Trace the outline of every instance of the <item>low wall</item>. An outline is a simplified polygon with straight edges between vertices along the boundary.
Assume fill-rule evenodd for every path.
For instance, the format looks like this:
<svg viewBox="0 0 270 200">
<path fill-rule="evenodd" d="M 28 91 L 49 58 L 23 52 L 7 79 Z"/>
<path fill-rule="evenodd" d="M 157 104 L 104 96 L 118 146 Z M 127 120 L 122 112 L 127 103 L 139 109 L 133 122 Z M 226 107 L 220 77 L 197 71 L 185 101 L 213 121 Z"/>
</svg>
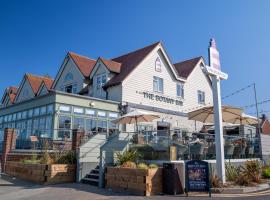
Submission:
<svg viewBox="0 0 270 200">
<path fill-rule="evenodd" d="M 76 169 L 75 165 L 57 164 L 46 165 L 44 164 L 24 164 L 19 162 L 7 161 L 5 171 L 8 175 L 27 180 L 40 184 L 54 184 L 70 182 L 75 182 L 75 177 Z"/>
<path fill-rule="evenodd" d="M 139 169 L 121 168 L 107 167 L 106 170 L 105 178 L 106 182 L 106 188 L 109 188 L 117 192 L 126 192 L 130 194 L 140 195 L 147 196 L 159 194 L 163 193 L 162 192 L 162 168 L 152 169 Z"/>
</svg>

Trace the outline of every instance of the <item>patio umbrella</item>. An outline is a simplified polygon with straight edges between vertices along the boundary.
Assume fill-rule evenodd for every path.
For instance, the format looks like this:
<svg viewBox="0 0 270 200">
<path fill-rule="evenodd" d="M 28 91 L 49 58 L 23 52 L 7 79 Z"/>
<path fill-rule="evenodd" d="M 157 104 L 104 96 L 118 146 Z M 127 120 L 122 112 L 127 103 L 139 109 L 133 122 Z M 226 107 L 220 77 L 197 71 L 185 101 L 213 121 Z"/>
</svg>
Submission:
<svg viewBox="0 0 270 200">
<path fill-rule="evenodd" d="M 233 124 L 247 125 L 251 125 L 258 124 L 258 121 L 256 117 L 251 116 L 244 113 L 241 116 L 235 117 L 227 121 Z"/>
<path fill-rule="evenodd" d="M 188 116 L 189 120 L 194 120 L 199 121 L 205 123 L 214 123 L 214 107 L 212 106 L 207 106 L 191 112 L 187 114 L 189 115 Z M 230 122 L 228 121 L 234 118 L 240 117 L 242 116 L 243 110 L 240 108 L 238 108 L 230 106 L 222 106 L 222 118 L 223 122 Z"/>
<path fill-rule="evenodd" d="M 151 122 L 156 119 L 161 118 L 157 115 L 141 111 L 135 110 L 133 111 L 128 113 L 115 120 L 112 121 L 113 123 L 118 124 L 136 124 L 136 128 L 138 132 L 138 123 L 141 122 Z"/>
</svg>

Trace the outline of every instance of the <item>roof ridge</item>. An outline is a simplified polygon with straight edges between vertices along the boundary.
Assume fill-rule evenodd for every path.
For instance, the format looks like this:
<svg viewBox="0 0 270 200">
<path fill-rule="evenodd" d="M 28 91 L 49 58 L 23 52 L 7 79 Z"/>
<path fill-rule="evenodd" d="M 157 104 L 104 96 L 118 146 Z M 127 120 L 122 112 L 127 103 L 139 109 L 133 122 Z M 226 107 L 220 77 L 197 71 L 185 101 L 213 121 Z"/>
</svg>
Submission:
<svg viewBox="0 0 270 200">
<path fill-rule="evenodd" d="M 153 43 L 144 47 L 134 50 L 122 55 L 116 57 L 111 59 L 112 60 L 118 59 L 122 57 L 127 56 L 136 52 L 143 50 L 152 46 L 156 46 L 162 42 L 159 41 L 154 43 Z"/>
<path fill-rule="evenodd" d="M 199 56 L 192 58 L 181 61 L 178 62 L 173 64 L 173 65 L 185 62 L 197 59 L 203 58 L 203 56 Z"/>
<path fill-rule="evenodd" d="M 68 50 L 68 54 L 72 55 L 70 54 L 72 54 L 76 56 L 77 56 L 91 60 L 96 61 L 96 60 L 83 55 L 81 55 L 77 53 L 69 51 Z"/>
</svg>

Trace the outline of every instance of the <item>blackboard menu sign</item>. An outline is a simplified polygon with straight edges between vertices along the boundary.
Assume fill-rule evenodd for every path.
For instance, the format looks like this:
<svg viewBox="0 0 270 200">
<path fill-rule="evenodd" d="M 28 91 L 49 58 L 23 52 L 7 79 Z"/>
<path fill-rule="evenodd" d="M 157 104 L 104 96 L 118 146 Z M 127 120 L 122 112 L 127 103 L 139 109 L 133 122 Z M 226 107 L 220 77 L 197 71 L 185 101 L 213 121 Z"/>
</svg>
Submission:
<svg viewBox="0 0 270 200">
<path fill-rule="evenodd" d="M 210 188 L 211 190 L 210 182 L 209 165 L 207 162 L 199 160 L 193 160 L 186 162 L 185 169 L 186 179 L 185 184 L 186 182 L 186 189 L 185 187 L 186 193 L 188 196 L 188 192 L 201 192 L 206 191 L 204 192 L 209 192 L 209 196 L 211 196 L 211 193 Z"/>
</svg>

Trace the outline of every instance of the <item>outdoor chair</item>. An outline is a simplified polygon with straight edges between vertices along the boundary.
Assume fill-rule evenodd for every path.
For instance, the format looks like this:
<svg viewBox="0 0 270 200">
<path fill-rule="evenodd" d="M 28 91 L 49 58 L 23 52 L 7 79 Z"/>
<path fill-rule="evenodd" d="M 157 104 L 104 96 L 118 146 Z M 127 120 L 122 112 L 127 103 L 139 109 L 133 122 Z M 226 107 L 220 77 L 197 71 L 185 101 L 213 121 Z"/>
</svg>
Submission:
<svg viewBox="0 0 270 200">
<path fill-rule="evenodd" d="M 199 161 L 202 157 L 204 150 L 205 144 L 201 143 L 195 143 L 191 145 L 190 148 L 190 153 L 191 159 L 199 159 Z"/>
<path fill-rule="evenodd" d="M 178 156 L 179 160 L 184 160 L 186 155 L 188 154 L 188 146 L 184 145 L 178 144 L 177 145 Z"/>
</svg>

